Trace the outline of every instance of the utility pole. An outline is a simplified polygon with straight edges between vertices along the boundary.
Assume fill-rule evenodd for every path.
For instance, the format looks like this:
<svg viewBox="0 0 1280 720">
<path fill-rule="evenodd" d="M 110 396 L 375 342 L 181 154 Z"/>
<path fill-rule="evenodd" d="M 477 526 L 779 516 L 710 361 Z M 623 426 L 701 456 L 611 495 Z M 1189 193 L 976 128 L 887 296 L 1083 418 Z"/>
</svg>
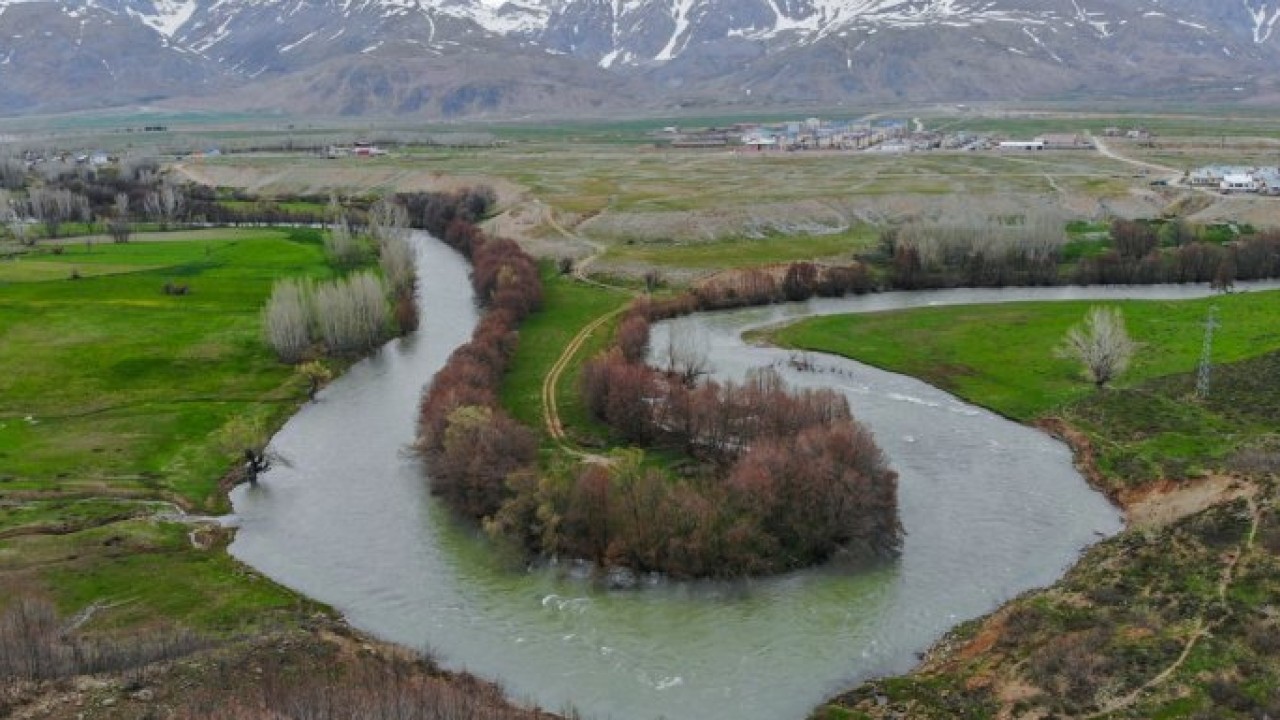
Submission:
<svg viewBox="0 0 1280 720">
<path fill-rule="evenodd" d="M 1213 305 L 1210 309 L 1204 325 L 1205 328 L 1201 359 L 1199 364 L 1196 388 L 1196 397 L 1201 400 L 1207 399 L 1209 391 L 1212 367 L 1212 347 L 1215 331 L 1219 326 L 1217 305 Z"/>
</svg>

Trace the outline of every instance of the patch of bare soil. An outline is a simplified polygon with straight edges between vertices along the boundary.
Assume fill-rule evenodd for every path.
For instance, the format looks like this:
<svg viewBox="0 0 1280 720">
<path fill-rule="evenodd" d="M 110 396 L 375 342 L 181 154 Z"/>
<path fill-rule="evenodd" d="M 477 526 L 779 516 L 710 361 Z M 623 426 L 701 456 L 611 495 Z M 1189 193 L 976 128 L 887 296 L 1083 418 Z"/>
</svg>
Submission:
<svg viewBox="0 0 1280 720">
<path fill-rule="evenodd" d="M 1140 528 L 1162 527 L 1222 503 L 1255 495 L 1257 490 L 1254 485 L 1229 476 L 1211 476 L 1203 479 L 1180 483 L 1163 482 L 1121 494 L 1121 502 L 1125 509 L 1128 523 L 1131 527 Z"/>
</svg>

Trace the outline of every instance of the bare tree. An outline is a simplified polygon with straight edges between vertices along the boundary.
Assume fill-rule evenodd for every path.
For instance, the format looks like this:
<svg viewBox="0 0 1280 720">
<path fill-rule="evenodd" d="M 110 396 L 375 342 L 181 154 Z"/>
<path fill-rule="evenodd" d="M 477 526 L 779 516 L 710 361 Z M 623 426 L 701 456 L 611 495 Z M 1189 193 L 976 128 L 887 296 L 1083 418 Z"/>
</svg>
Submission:
<svg viewBox="0 0 1280 720">
<path fill-rule="evenodd" d="M 86 197 L 65 189 L 35 188 L 28 192 L 28 199 L 31 215 L 44 225 L 48 237 L 56 239 L 63 223 L 73 220 L 89 221 L 89 205 Z"/>
<path fill-rule="evenodd" d="M 344 215 L 340 215 L 334 223 L 325 237 L 325 252 L 334 264 L 340 266 L 349 266 L 357 264 L 361 257 L 361 247 L 359 241 L 353 232 L 347 219 Z"/>
<path fill-rule="evenodd" d="M 370 207 L 368 218 L 368 232 L 375 245 L 380 246 L 389 240 L 396 239 L 407 240 L 409 233 L 409 215 L 404 206 L 383 196 Z"/>
<path fill-rule="evenodd" d="M 379 262 L 393 295 L 398 297 L 408 294 L 412 294 L 416 286 L 416 268 L 413 248 L 404 237 L 393 237 L 383 241 L 379 254 Z"/>
<path fill-rule="evenodd" d="M 29 236 L 27 222 L 24 216 L 25 210 L 23 202 L 10 196 L 7 192 L 0 191 L 0 220 L 9 231 L 15 241 L 23 245 L 29 244 Z"/>
<path fill-rule="evenodd" d="M 125 192 L 117 193 L 115 198 L 114 213 L 108 224 L 108 230 L 114 242 L 118 244 L 127 243 L 130 238 L 132 228 L 129 219 L 129 197 Z"/>
<path fill-rule="evenodd" d="M 276 282 L 271 296 L 263 311 L 263 326 L 266 340 L 282 362 L 293 363 L 302 360 L 311 343 L 310 327 L 312 323 L 309 303 L 310 287 L 303 281 L 288 279 Z"/>
<path fill-rule="evenodd" d="M 144 209 L 148 216 L 156 220 L 160 225 L 161 230 L 166 230 L 181 217 L 186 205 L 186 198 L 182 189 L 172 182 L 165 179 L 157 189 L 147 193 L 144 199 Z"/>
<path fill-rule="evenodd" d="M 709 370 L 709 339 L 699 323 L 691 318 L 681 318 L 671 322 L 669 329 L 668 340 L 665 350 L 665 358 L 668 372 L 678 377 L 687 385 L 691 385 Z"/>
<path fill-rule="evenodd" d="M 376 346 L 385 336 L 388 318 L 385 290 L 380 279 L 372 273 L 362 272 L 317 286 L 313 296 L 313 306 L 321 337 L 330 353 L 337 354 L 368 350 Z"/>
<path fill-rule="evenodd" d="M 1083 322 L 1070 328 L 1056 353 L 1060 357 L 1079 361 L 1083 367 L 1086 378 L 1101 388 L 1126 370 L 1138 346 L 1128 335 L 1122 313 L 1118 308 L 1096 306 L 1089 309 Z"/>
</svg>

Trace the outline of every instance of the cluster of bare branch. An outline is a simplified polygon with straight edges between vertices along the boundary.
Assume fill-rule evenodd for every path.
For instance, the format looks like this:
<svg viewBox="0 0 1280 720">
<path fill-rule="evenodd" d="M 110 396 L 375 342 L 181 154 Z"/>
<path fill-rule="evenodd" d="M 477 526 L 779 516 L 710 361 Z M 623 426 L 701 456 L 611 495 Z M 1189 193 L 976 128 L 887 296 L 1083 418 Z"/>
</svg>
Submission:
<svg viewBox="0 0 1280 720">
<path fill-rule="evenodd" d="M 210 646 L 208 641 L 189 632 L 178 630 L 154 630 L 123 640 L 93 640 L 81 637 L 67 627 L 67 621 L 60 618 L 50 602 L 29 597 L 20 597 L 12 602 L 0 618 L 0 679 L 47 680 L 103 672 L 115 672 L 135 669 L 154 662 L 183 656 Z"/>
<path fill-rule="evenodd" d="M 286 279 L 277 282 L 263 312 L 263 326 L 266 340 L 282 362 L 295 363 L 306 359 L 318 341 L 329 355 L 338 355 L 365 352 L 377 346 L 387 338 L 388 314 L 385 289 L 380 278 L 370 272 L 360 272 L 327 282 L 313 284 L 304 280 Z"/>
</svg>

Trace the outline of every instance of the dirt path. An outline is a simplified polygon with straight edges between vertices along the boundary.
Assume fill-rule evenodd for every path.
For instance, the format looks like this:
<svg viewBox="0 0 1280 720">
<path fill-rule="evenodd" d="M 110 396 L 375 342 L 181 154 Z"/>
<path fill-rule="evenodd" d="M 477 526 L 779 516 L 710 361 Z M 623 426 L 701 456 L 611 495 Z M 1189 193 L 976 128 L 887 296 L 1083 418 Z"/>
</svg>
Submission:
<svg viewBox="0 0 1280 720">
<path fill-rule="evenodd" d="M 1145 161 L 1138 160 L 1121 155 L 1110 148 L 1104 139 L 1090 133 L 1086 133 L 1093 143 L 1096 150 L 1105 157 L 1146 170 L 1154 170 L 1161 173 L 1169 174 L 1176 177 L 1181 177 L 1181 171 L 1175 168 Z"/>
<path fill-rule="evenodd" d="M 561 378 L 580 350 L 594 333 L 627 308 L 623 305 L 594 319 L 580 330 L 567 345 L 543 380 L 541 391 L 544 424 L 547 432 L 564 451 L 590 461 L 606 461 L 602 457 L 588 453 L 574 447 L 569 443 L 558 408 L 558 389 Z M 548 224 L 560 234 L 571 241 L 582 243 L 593 249 L 592 254 L 576 263 L 573 272 L 575 281 L 609 290 L 632 294 L 630 289 L 599 282 L 589 277 L 587 271 L 591 264 L 605 253 L 605 247 L 601 244 L 578 236 L 556 220 L 553 211 L 548 211 L 545 216 Z"/>
</svg>

